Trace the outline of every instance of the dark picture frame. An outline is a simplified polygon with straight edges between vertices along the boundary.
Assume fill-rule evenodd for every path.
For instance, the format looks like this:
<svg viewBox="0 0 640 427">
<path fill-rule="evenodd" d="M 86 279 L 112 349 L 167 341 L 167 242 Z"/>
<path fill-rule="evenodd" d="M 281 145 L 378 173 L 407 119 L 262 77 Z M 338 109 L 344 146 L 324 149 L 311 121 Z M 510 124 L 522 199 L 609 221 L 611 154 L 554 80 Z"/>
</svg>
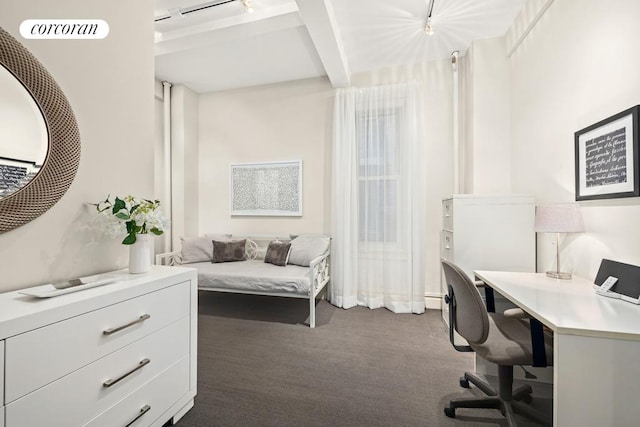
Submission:
<svg viewBox="0 0 640 427">
<path fill-rule="evenodd" d="M 640 197 L 639 150 L 639 122 L 640 104 L 630 108 L 605 119 L 583 129 L 575 132 L 575 199 L 578 201 L 587 200 L 632 197 Z"/>
</svg>

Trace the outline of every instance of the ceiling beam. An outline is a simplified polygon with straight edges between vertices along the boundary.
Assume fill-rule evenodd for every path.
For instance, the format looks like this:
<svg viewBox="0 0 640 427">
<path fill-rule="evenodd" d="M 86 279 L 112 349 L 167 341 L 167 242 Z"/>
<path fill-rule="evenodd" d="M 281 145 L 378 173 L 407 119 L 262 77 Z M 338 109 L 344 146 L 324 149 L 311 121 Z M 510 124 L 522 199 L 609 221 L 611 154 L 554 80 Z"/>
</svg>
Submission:
<svg viewBox="0 0 640 427">
<path fill-rule="evenodd" d="M 338 33 L 338 29 L 333 10 L 331 0 L 296 0 L 301 15 L 329 78 L 334 87 L 345 87 L 350 85 L 351 80 L 351 76 L 343 45 Z"/>
<path fill-rule="evenodd" d="M 293 1 L 282 5 L 268 8 L 257 9 L 251 14 L 246 13 L 197 25 L 192 25 L 170 31 L 163 32 L 156 36 L 155 55 L 158 56 L 201 47 L 221 42 L 230 41 L 280 30 L 304 25 L 300 16 L 296 3 Z M 243 25 L 249 23 L 253 25 Z"/>
<path fill-rule="evenodd" d="M 521 44 L 545 13 L 554 1 L 555 0 L 532 0 L 527 2 L 508 31 L 506 36 L 507 56 L 510 57 Z"/>
</svg>

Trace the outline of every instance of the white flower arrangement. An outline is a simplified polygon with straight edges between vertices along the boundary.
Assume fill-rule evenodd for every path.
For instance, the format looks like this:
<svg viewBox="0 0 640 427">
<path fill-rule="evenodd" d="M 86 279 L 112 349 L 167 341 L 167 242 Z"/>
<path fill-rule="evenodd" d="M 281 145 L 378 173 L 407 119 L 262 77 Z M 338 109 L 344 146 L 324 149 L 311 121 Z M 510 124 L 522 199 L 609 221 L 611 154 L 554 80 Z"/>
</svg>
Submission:
<svg viewBox="0 0 640 427">
<path fill-rule="evenodd" d="M 105 200 L 96 204 L 93 204 L 98 212 L 105 228 L 105 234 L 113 237 L 127 235 L 121 243 L 128 245 L 135 243 L 138 234 L 147 234 L 162 235 L 167 227 L 167 221 L 159 211 L 160 204 L 159 200 L 150 200 L 137 198 L 132 196 L 127 196 L 122 199 L 116 196 L 113 202 L 110 201 L 110 195 Z"/>
</svg>

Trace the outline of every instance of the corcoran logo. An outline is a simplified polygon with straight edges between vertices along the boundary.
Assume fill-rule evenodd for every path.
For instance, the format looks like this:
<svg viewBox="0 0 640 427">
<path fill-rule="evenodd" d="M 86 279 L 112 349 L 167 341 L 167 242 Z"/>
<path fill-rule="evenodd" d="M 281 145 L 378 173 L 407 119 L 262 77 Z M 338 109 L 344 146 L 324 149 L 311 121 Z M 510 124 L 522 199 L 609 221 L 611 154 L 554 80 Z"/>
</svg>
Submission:
<svg viewBox="0 0 640 427">
<path fill-rule="evenodd" d="M 30 19 L 22 22 L 20 26 L 20 34 L 27 39 L 103 39 L 109 34 L 109 26 L 104 20 L 90 19 Z"/>
</svg>

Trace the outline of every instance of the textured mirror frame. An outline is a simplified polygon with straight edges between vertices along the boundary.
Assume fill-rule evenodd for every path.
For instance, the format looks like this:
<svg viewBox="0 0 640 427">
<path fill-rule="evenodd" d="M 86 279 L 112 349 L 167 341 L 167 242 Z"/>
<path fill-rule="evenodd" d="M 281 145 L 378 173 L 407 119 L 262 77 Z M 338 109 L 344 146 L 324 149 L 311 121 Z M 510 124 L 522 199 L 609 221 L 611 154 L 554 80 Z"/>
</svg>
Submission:
<svg viewBox="0 0 640 427">
<path fill-rule="evenodd" d="M 30 183 L 15 193 L 0 200 L 0 234 L 26 224 L 46 212 L 64 195 L 75 177 L 80 162 L 80 136 L 77 122 L 69 102 L 60 88 L 45 68 L 25 47 L 0 26 L 0 64 L 16 77 L 30 93 L 40 108 L 45 119 L 48 133 L 48 149 L 47 156 L 40 171 Z"/>
</svg>

